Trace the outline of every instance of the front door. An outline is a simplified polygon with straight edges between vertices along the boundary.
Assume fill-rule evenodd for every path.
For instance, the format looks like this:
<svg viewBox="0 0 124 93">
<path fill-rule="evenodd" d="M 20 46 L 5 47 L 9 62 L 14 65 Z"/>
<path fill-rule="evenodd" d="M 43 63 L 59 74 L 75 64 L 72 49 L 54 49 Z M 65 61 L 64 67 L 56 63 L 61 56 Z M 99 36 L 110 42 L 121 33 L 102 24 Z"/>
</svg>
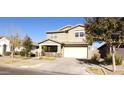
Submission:
<svg viewBox="0 0 124 93">
<path fill-rule="evenodd" d="M 5 43 L 3 46 L 3 54 L 7 53 L 6 52 L 6 49 L 7 45 Z"/>
</svg>

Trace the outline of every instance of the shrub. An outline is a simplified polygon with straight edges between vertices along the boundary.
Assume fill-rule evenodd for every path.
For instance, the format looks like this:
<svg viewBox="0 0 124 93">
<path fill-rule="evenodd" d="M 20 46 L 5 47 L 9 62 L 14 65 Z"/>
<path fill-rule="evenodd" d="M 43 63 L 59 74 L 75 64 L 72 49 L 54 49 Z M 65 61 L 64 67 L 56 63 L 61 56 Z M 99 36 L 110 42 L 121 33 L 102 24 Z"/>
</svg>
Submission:
<svg viewBox="0 0 124 93">
<path fill-rule="evenodd" d="M 122 65 L 122 61 L 123 61 L 121 56 L 118 54 L 117 53 L 115 57 L 116 63 L 116 65 Z"/>
<path fill-rule="evenodd" d="M 25 51 L 23 49 L 20 53 L 21 56 L 25 56 Z"/>
<path fill-rule="evenodd" d="M 30 57 L 35 57 L 36 55 L 37 54 L 31 53 L 30 52 Z"/>
<path fill-rule="evenodd" d="M 7 52 L 3 55 L 8 56 L 12 55 L 11 54 L 11 52 Z"/>
<path fill-rule="evenodd" d="M 20 52 L 17 52 L 16 50 L 15 55 L 20 55 Z"/>
<path fill-rule="evenodd" d="M 112 64 L 112 54 L 108 54 L 106 58 L 105 59 L 105 64 L 109 65 Z"/>
<path fill-rule="evenodd" d="M 95 55 L 91 58 L 91 62 L 94 63 L 98 63 L 100 59 L 100 54 L 96 53 L 98 54 L 93 54 Z"/>
<path fill-rule="evenodd" d="M 115 54 L 115 59 L 116 65 L 121 65 L 123 60 L 122 61 L 122 57 L 118 54 Z M 112 54 L 108 54 L 106 58 L 105 59 L 106 64 L 110 65 L 111 63 L 112 65 Z"/>
</svg>

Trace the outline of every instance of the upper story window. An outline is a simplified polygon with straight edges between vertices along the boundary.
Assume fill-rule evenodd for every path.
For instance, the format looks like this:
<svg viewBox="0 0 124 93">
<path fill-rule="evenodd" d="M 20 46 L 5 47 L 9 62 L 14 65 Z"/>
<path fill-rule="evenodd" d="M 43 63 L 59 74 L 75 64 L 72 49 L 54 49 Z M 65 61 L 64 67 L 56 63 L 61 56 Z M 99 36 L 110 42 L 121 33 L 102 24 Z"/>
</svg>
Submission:
<svg viewBox="0 0 124 93">
<path fill-rule="evenodd" d="M 57 37 L 57 35 L 56 34 L 52 34 L 51 37 L 52 39 L 56 39 Z"/>
<path fill-rule="evenodd" d="M 84 36 L 84 32 L 80 31 L 79 32 L 75 32 L 75 37 L 83 37 Z"/>
<path fill-rule="evenodd" d="M 84 36 L 84 32 L 80 32 L 80 37 L 83 37 Z"/>
<path fill-rule="evenodd" d="M 77 31 L 75 34 L 75 37 L 79 37 L 79 33 Z"/>
</svg>

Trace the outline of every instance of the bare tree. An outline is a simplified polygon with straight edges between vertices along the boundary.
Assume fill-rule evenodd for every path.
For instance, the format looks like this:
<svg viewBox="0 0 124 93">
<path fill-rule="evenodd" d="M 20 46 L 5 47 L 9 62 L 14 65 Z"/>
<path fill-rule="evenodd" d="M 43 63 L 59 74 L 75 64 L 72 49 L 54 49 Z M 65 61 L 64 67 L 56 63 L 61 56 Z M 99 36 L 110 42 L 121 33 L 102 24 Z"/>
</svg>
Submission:
<svg viewBox="0 0 124 93">
<path fill-rule="evenodd" d="M 10 38 L 11 50 L 11 52 L 12 62 L 14 58 L 15 48 L 19 48 L 20 44 L 20 40 L 19 35 L 16 31 L 16 33 L 11 35 Z"/>
</svg>

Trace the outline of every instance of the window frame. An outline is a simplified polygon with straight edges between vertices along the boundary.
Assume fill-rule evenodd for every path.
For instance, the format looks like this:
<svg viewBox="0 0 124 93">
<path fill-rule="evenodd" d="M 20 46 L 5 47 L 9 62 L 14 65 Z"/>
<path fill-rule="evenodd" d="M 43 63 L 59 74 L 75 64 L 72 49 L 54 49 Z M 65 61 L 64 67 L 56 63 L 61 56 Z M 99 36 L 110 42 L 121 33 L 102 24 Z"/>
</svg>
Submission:
<svg viewBox="0 0 124 93">
<path fill-rule="evenodd" d="M 54 39 L 58 38 L 57 34 L 53 34 L 52 33 L 51 38 Z"/>
<path fill-rule="evenodd" d="M 84 32 L 83 31 L 78 33 L 80 33 L 80 38 L 81 37 L 85 36 L 84 35 Z M 82 33 L 82 36 L 81 34 Z"/>
<path fill-rule="evenodd" d="M 79 32 L 75 32 L 75 37 L 79 37 Z"/>
<path fill-rule="evenodd" d="M 84 31 L 76 31 L 75 33 L 75 37 L 82 37 L 84 36 Z M 82 35 L 80 34 L 83 33 Z M 76 35 L 77 33 L 77 36 Z"/>
<path fill-rule="evenodd" d="M 47 45 L 49 46 L 45 46 L 44 50 L 42 45 L 42 49 L 45 51 L 43 52 L 53 52 L 57 53 L 58 51 L 58 46 L 57 45 L 51 46 L 53 45 Z"/>
</svg>

